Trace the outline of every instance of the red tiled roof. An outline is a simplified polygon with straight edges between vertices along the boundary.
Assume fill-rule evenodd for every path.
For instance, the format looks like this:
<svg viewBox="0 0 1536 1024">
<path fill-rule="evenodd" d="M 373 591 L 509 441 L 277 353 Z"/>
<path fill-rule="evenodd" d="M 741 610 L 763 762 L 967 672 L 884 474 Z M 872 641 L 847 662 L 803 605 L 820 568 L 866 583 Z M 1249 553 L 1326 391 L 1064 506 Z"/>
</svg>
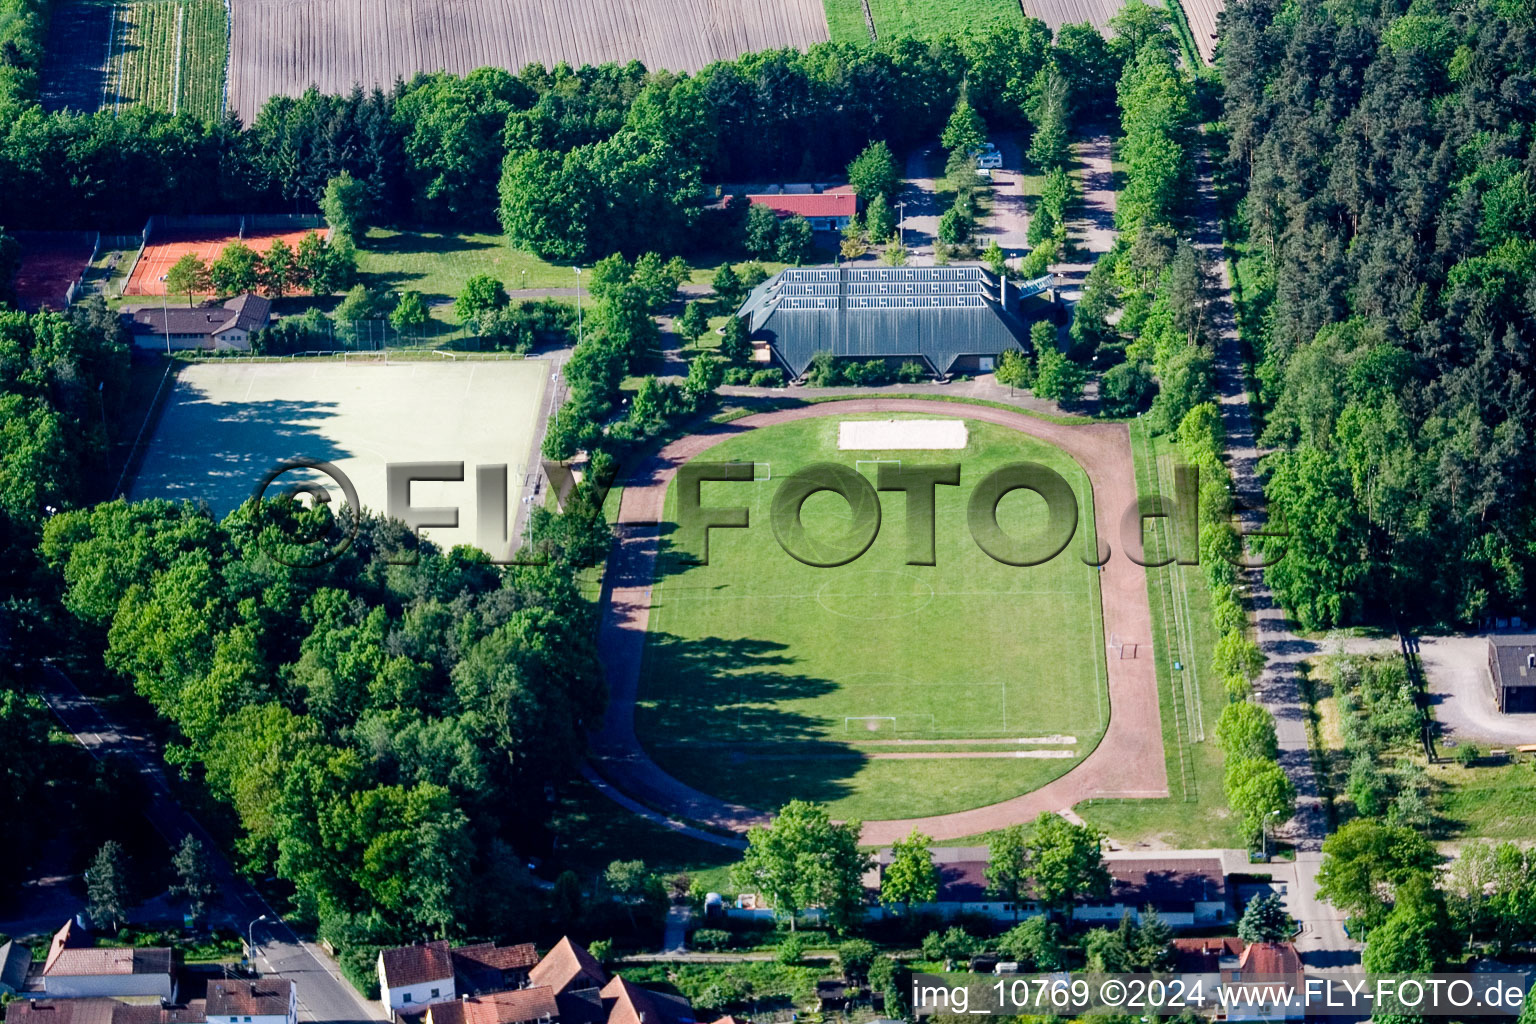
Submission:
<svg viewBox="0 0 1536 1024">
<path fill-rule="evenodd" d="M 394 988 L 452 979 L 454 974 L 449 946 L 446 941 L 439 940 L 423 944 L 386 950 L 381 953 L 383 972 L 381 983 Z"/>
<path fill-rule="evenodd" d="M 535 986 L 547 986 L 557 993 L 564 993 L 583 974 L 599 987 L 607 983 L 608 976 L 601 966 L 584 947 L 572 942 L 568 937 L 564 937 L 529 971 L 529 982 Z"/>
<path fill-rule="evenodd" d="M 497 946 L 491 943 L 483 943 L 455 948 L 451 951 L 453 958 L 471 961 L 474 965 L 501 971 L 525 969 L 533 967 L 539 960 L 533 943 L 525 943 L 512 946 Z"/>
<path fill-rule="evenodd" d="M 691 1018 L 685 1001 L 667 998 L 631 983 L 620 977 L 615 977 L 600 991 L 608 1024 L 678 1024 Z"/>
<path fill-rule="evenodd" d="M 293 982 L 268 979 L 260 981 L 230 980 L 213 981 L 208 984 L 206 1001 L 208 1012 L 219 1016 L 246 1015 L 278 1016 L 287 1014 L 291 1001 Z"/>
<path fill-rule="evenodd" d="M 772 209 L 781 216 L 797 214 L 807 217 L 851 217 L 857 210 L 857 195 L 851 192 L 824 192 L 819 194 L 786 194 L 752 195 L 746 196 L 751 203 Z"/>
<path fill-rule="evenodd" d="M 459 1000 L 433 1004 L 427 1008 L 426 1015 L 430 1024 L 524 1024 L 545 1019 L 556 1019 L 559 1014 L 553 991 L 546 987 L 534 987 L 463 998 Z"/>
<path fill-rule="evenodd" d="M 169 974 L 171 970 L 171 949 L 165 948 L 93 947 L 56 949 L 51 952 L 43 973 L 46 977 L 77 976 Z"/>
<path fill-rule="evenodd" d="M 1293 944 L 1286 942 L 1274 943 L 1254 943 L 1245 949 L 1239 962 L 1239 969 L 1246 974 L 1282 976 L 1300 973 L 1302 969 L 1301 962 Z"/>
<path fill-rule="evenodd" d="M 1220 968 L 1220 959 L 1227 956 L 1239 956 L 1243 949 L 1243 941 L 1235 936 L 1208 938 L 1178 938 L 1173 941 L 1177 970 L 1192 973 L 1216 973 Z"/>
</svg>

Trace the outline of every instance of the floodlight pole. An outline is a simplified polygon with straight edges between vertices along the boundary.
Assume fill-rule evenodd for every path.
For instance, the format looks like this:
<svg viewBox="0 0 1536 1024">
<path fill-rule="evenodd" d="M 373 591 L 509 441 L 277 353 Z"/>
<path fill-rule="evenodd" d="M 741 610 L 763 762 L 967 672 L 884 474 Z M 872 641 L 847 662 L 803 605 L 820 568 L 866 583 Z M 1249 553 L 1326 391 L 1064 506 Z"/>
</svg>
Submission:
<svg viewBox="0 0 1536 1024">
<path fill-rule="evenodd" d="M 166 343 L 166 356 L 171 356 L 171 337 L 169 329 L 168 310 L 168 288 L 167 292 L 162 294 L 162 312 L 165 331 Z"/>
<path fill-rule="evenodd" d="M 896 204 L 900 212 L 898 228 L 899 235 L 898 240 L 898 245 L 904 249 L 904 212 L 906 203 L 903 199 Z"/>
</svg>

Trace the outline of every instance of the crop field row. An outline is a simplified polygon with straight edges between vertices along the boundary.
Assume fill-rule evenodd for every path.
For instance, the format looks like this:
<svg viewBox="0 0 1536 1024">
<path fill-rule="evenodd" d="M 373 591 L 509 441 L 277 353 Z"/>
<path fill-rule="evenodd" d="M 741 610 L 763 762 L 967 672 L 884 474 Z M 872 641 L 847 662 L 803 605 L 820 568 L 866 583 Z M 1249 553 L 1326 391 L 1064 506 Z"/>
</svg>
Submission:
<svg viewBox="0 0 1536 1024">
<path fill-rule="evenodd" d="M 958 35 L 973 31 L 982 31 L 998 25 L 1020 26 L 1025 15 L 1043 20 L 1054 30 L 1065 24 L 1088 22 L 1102 29 L 1120 6 L 1120 0 L 937 0 L 867 0 L 868 10 L 873 19 L 876 38 L 883 39 L 900 37 L 931 38 L 945 34 Z M 835 41 L 866 42 L 870 36 L 865 14 L 865 0 L 825 0 L 826 16 L 831 35 Z M 1212 4 L 1219 10 L 1220 0 L 1188 0 L 1189 5 Z"/>
<path fill-rule="evenodd" d="M 206 119 L 222 115 L 224 74 L 227 49 L 226 12 L 220 0 L 149 0 L 114 6 L 103 106 L 116 110 L 139 102 L 173 112 L 187 112 Z"/>
<path fill-rule="evenodd" d="M 297 95 L 313 83 L 323 91 L 347 91 L 355 84 L 387 88 L 399 77 L 440 70 L 462 73 L 486 65 L 518 70 L 531 63 L 580 65 L 637 59 L 649 67 L 694 72 L 709 63 L 751 51 L 788 47 L 804 48 L 829 38 L 821 0 L 779 0 L 750 4 L 726 0 L 639 0 L 630 4 L 604 0 L 573 0 L 555 5 L 499 0 L 241 0 L 232 28 L 229 107 L 248 121 L 272 95 Z"/>
</svg>

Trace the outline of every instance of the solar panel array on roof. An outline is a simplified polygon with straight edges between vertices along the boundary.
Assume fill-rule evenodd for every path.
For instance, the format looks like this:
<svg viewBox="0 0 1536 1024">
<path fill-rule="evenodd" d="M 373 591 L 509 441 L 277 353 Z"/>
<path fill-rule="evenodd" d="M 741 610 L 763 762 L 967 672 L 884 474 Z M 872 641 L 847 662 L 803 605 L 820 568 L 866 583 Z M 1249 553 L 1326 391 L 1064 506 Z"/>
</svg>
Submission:
<svg viewBox="0 0 1536 1024">
<path fill-rule="evenodd" d="M 791 296 L 783 299 L 779 302 L 777 308 L 785 310 L 799 309 L 836 310 L 840 301 L 835 297 L 799 297 Z"/>
<path fill-rule="evenodd" d="M 847 300 L 848 307 L 852 309 L 892 308 L 904 309 L 955 308 L 984 306 L 985 302 L 980 295 L 897 295 L 893 296 L 873 295 L 871 296 L 850 296 Z"/>
</svg>

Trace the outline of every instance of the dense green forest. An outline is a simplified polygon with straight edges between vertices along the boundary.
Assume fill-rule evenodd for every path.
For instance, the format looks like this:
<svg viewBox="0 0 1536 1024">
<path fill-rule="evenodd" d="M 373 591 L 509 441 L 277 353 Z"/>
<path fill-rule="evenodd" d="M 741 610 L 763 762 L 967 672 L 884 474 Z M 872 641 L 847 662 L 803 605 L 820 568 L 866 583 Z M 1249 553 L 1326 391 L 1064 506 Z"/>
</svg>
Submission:
<svg viewBox="0 0 1536 1024">
<path fill-rule="evenodd" d="M 1291 532 L 1285 556 L 1269 578 L 1294 616 L 1308 628 L 1401 616 L 1411 623 L 1477 624 L 1489 616 L 1528 611 L 1536 551 L 1536 463 L 1532 349 L 1536 336 L 1536 37 L 1530 4 L 1485 0 L 1466 3 L 1243 0 L 1226 11 L 1222 64 L 1230 163 L 1242 192 L 1237 225 L 1244 243 L 1245 323 L 1268 420 L 1262 443 L 1281 449 L 1267 460 L 1270 509 Z"/>
</svg>

